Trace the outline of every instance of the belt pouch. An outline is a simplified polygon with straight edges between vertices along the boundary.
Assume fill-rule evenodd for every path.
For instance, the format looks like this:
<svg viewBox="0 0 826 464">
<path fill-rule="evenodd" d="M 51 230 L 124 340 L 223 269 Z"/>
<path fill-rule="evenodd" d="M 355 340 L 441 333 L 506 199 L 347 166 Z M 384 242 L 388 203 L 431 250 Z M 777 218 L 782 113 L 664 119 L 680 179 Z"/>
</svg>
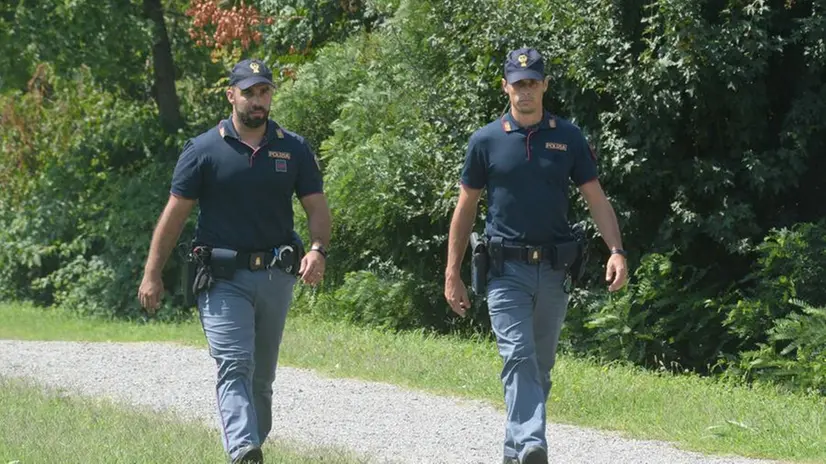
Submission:
<svg viewBox="0 0 826 464">
<path fill-rule="evenodd" d="M 217 248 L 212 248 L 210 255 L 210 266 L 213 278 L 232 279 L 237 266 L 237 251 L 229 249 Z"/>
<path fill-rule="evenodd" d="M 580 242 L 572 241 L 555 245 L 555 255 L 552 264 L 552 268 L 556 270 L 568 270 L 580 256 L 581 247 Z"/>
</svg>

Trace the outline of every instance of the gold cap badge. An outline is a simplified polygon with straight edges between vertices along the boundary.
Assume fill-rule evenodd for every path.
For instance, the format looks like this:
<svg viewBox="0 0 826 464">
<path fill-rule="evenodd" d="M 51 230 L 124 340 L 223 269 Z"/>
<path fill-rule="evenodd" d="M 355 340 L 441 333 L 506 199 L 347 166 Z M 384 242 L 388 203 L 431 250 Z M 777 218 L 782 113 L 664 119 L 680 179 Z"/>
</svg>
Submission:
<svg viewBox="0 0 826 464">
<path fill-rule="evenodd" d="M 260 69 L 260 65 L 258 63 L 252 62 L 251 64 L 250 62 L 250 67 L 254 74 L 255 73 L 259 73 Z"/>
<path fill-rule="evenodd" d="M 528 59 L 527 55 L 524 54 L 520 54 L 518 57 L 518 61 L 519 61 L 522 67 L 527 67 L 527 63 Z"/>
</svg>

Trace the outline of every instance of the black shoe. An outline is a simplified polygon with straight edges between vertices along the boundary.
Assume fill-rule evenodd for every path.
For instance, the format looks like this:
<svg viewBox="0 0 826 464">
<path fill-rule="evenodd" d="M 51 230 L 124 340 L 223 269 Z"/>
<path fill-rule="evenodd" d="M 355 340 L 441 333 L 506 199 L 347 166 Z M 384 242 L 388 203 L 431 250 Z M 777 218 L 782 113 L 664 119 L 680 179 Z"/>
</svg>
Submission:
<svg viewBox="0 0 826 464">
<path fill-rule="evenodd" d="M 236 458 L 232 460 L 232 464 L 263 464 L 263 455 L 262 450 L 258 447 L 254 445 L 248 445 L 243 447 Z"/>
<path fill-rule="evenodd" d="M 526 452 L 522 461 L 520 462 L 523 464 L 548 464 L 548 460 L 547 453 L 543 448 L 539 447 L 532 447 Z"/>
</svg>

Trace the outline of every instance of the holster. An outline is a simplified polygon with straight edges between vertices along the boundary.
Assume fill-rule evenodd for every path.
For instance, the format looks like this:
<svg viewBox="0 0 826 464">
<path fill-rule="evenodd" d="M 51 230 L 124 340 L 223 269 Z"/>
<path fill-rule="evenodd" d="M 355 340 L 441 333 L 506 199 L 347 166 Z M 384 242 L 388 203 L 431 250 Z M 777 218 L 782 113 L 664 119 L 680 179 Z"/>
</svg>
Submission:
<svg viewBox="0 0 826 464">
<path fill-rule="evenodd" d="M 185 255 L 182 265 L 180 278 L 181 286 L 181 290 L 183 298 L 183 303 L 185 307 L 193 307 L 196 303 L 196 296 L 194 293 L 193 284 L 195 280 L 197 271 L 197 264 L 194 259 L 191 252 Z"/>
<path fill-rule="evenodd" d="M 573 225 L 571 229 L 574 243 L 578 245 L 578 252 L 575 259 L 568 268 L 568 273 L 566 291 L 569 291 L 581 283 L 589 257 L 588 246 L 588 239 L 584 223 L 580 222 Z"/>
<path fill-rule="evenodd" d="M 503 241 L 502 237 L 491 237 L 488 242 L 488 250 L 490 271 L 493 276 L 500 277 L 504 274 L 504 270 L 505 258 L 504 254 Z"/>
<path fill-rule="evenodd" d="M 470 238 L 471 254 L 471 291 L 478 296 L 484 296 L 486 291 L 487 277 L 489 266 L 489 258 L 486 238 L 473 231 Z"/>
<path fill-rule="evenodd" d="M 209 256 L 209 251 L 203 247 L 191 247 L 189 252 L 185 256 L 182 274 L 182 291 L 184 299 L 184 305 L 188 307 L 197 305 L 197 297 L 201 292 L 210 288 L 214 281 L 209 266 L 205 263 Z"/>
</svg>

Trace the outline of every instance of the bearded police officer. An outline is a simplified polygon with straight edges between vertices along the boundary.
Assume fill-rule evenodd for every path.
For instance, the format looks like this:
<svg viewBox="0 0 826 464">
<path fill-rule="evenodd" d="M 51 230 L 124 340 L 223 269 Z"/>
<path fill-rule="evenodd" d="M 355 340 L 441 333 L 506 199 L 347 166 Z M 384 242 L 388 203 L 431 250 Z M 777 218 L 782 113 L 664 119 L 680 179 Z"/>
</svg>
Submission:
<svg viewBox="0 0 826 464">
<path fill-rule="evenodd" d="M 503 455 L 506 463 L 544 464 L 548 463 L 548 446 L 546 440 L 546 402 L 551 390 L 551 371 L 555 362 L 558 340 L 567 309 L 568 297 L 562 285 L 570 268 L 581 257 L 582 245 L 574 239 L 567 218 L 569 185 L 572 181 L 587 202 L 591 214 L 611 253 L 605 276 L 611 291 L 619 290 L 626 282 L 626 263 L 615 213 L 599 183 L 594 154 L 577 126 L 543 109 L 542 98 L 548 84 L 541 55 L 534 49 L 524 48 L 510 52 L 506 58 L 502 87 L 510 101 L 510 112 L 478 130 L 470 137 L 461 178 L 461 189 L 450 227 L 448 257 L 445 279 L 445 296 L 453 311 L 464 317 L 469 306 L 468 292 L 460 277 L 462 257 L 471 233 L 482 189 L 487 189 L 488 210 L 485 229 L 486 251 L 490 269 L 484 275 L 489 316 L 503 363 L 501 374 L 507 413 Z"/>
<path fill-rule="evenodd" d="M 322 187 L 322 179 L 316 158 L 304 138 L 281 127 L 268 117 L 273 90 L 272 73 L 260 60 L 244 60 L 233 67 L 226 96 L 233 109 L 230 117 L 186 143 L 173 174 L 170 197 L 154 231 L 139 293 L 140 302 L 151 314 L 158 308 L 163 290 L 161 272 L 196 201 L 200 206 L 193 251 L 199 265 L 194 285 L 200 317 L 211 355 L 217 363 L 217 399 L 224 448 L 233 463 L 263 463 L 261 447 L 272 427 L 272 390 L 282 333 L 297 278 L 313 286 L 322 279 L 325 268 L 326 250 L 331 232 L 331 217 Z M 296 195 L 307 214 L 311 242 L 306 252 L 294 229 L 292 201 Z"/>
</svg>

